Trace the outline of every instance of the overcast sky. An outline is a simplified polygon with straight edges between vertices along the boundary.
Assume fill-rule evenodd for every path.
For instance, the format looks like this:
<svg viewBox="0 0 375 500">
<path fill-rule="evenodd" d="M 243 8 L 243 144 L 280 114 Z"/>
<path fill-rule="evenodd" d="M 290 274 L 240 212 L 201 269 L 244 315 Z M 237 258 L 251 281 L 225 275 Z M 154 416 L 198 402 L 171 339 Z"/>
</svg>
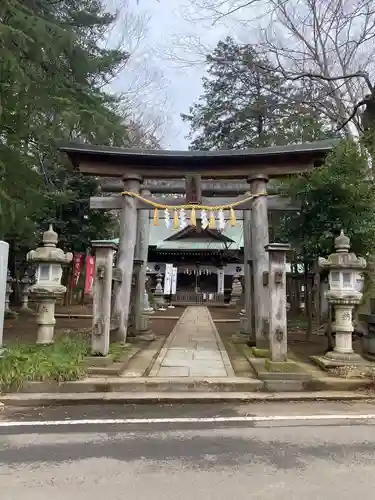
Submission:
<svg viewBox="0 0 375 500">
<path fill-rule="evenodd" d="M 133 21 L 126 20 L 124 16 L 131 11 L 135 17 L 145 15 L 146 19 L 143 35 L 137 46 L 135 35 L 124 41 L 133 54 L 128 66 L 112 86 L 116 92 L 128 90 L 129 86 L 134 91 L 141 86 L 141 91 L 132 96 L 133 100 L 138 102 L 140 112 L 150 118 L 163 116 L 164 120 L 163 147 L 169 149 L 187 149 L 189 141 L 186 137 L 190 128 L 180 119 L 180 113 L 187 112 L 189 108 L 199 97 L 202 92 L 201 79 L 205 72 L 204 65 L 195 63 L 203 58 L 186 43 L 187 37 L 199 37 L 203 45 L 211 49 L 221 39 L 229 34 L 231 26 L 230 21 L 213 26 L 211 21 L 189 21 L 186 14 L 189 7 L 189 0 L 139 0 L 138 5 L 136 0 L 105 0 L 109 8 L 120 7 L 127 1 L 127 7 L 123 7 L 118 24 L 117 38 L 112 33 L 112 43 L 125 33 L 132 31 Z M 196 64 L 184 65 L 173 60 L 175 56 L 184 59 L 189 58 Z M 149 81 L 143 89 L 143 81 Z"/>
</svg>

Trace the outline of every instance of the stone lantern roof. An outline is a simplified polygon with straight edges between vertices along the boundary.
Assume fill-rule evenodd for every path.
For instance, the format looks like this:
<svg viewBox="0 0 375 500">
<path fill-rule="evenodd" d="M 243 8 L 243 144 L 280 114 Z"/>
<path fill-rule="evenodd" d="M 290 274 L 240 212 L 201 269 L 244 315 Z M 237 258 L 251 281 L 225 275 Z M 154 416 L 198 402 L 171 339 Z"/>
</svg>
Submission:
<svg viewBox="0 0 375 500">
<path fill-rule="evenodd" d="M 342 229 L 339 236 L 335 238 L 334 243 L 335 249 L 337 253 L 348 253 L 350 248 L 350 238 L 344 234 L 343 230 Z"/>
<path fill-rule="evenodd" d="M 362 257 L 358 257 L 354 252 L 349 252 L 350 248 L 350 238 L 344 234 L 344 230 L 341 230 L 340 235 L 334 239 L 334 243 L 336 252 L 329 255 L 328 258 L 319 258 L 318 261 L 319 267 L 324 270 L 329 269 L 365 269 L 367 264 L 365 259 Z"/>
<path fill-rule="evenodd" d="M 42 240 L 43 246 L 39 247 L 35 250 L 28 252 L 27 256 L 27 260 L 31 262 L 38 263 L 54 263 L 63 265 L 71 262 L 73 258 L 72 253 L 64 253 L 64 251 L 56 246 L 58 242 L 58 236 L 54 229 L 51 223 L 48 230 L 43 233 Z"/>
</svg>

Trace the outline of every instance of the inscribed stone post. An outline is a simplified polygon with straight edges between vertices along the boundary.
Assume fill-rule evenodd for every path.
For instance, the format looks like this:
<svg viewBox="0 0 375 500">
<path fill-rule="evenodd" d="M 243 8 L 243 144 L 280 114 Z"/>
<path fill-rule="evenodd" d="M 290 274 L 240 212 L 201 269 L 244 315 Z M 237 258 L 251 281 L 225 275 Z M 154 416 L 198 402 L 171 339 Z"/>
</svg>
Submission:
<svg viewBox="0 0 375 500">
<path fill-rule="evenodd" d="M 5 300 L 7 281 L 8 258 L 9 252 L 9 244 L 4 241 L 0 241 L 0 347 L 3 342 L 3 332 L 4 318 L 5 304 Z"/>
<path fill-rule="evenodd" d="M 251 213 L 251 236 L 253 267 L 254 293 L 254 321 L 256 344 L 256 348 L 267 348 L 269 345 L 268 332 L 269 334 L 269 294 L 267 284 L 268 263 L 269 259 L 267 251 L 265 249 L 269 242 L 267 198 L 266 195 L 255 197 L 253 201 Z M 261 175 L 256 175 L 249 179 L 252 195 L 256 195 L 265 194 L 268 180 L 267 176 Z"/>
<path fill-rule="evenodd" d="M 269 322 L 269 336 L 271 356 L 271 360 L 277 362 L 287 361 L 287 322 L 286 279 L 286 252 L 290 249 L 290 245 L 273 243 L 266 246 L 266 249 L 269 253 L 269 295 L 270 299 Z"/>
<path fill-rule="evenodd" d="M 111 305 L 112 282 L 113 268 L 113 261 L 114 253 L 118 245 L 104 242 L 93 242 L 92 246 L 95 250 L 95 276 L 93 286 L 93 314 L 92 325 L 91 350 L 93 355 L 107 356 L 109 351 L 110 337 Z"/>
<path fill-rule="evenodd" d="M 125 343 L 127 335 L 127 328 L 130 309 L 130 300 L 134 253 L 136 241 L 137 227 L 137 200 L 131 196 L 123 195 L 122 208 L 120 218 L 120 233 L 118 250 L 117 255 L 117 266 L 120 270 L 120 280 L 115 283 L 114 296 L 114 310 L 113 319 L 116 326 L 115 331 L 117 339 Z M 141 178 L 135 175 L 124 177 L 124 191 L 139 193 Z"/>
</svg>

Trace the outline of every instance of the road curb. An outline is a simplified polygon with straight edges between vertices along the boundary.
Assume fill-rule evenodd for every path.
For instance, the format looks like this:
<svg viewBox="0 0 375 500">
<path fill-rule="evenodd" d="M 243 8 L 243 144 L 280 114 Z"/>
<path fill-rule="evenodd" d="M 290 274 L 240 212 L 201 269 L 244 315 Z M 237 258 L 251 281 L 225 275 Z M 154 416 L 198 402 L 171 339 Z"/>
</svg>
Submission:
<svg viewBox="0 0 375 500">
<path fill-rule="evenodd" d="M 180 393 L 122 393 L 69 393 L 51 394 L 25 393 L 0 396 L 0 411 L 3 405 L 8 406 L 64 406 L 82 404 L 88 405 L 93 404 L 119 405 L 132 404 L 148 404 L 157 403 L 161 404 L 176 403 L 227 403 L 275 402 L 340 401 L 360 401 L 367 400 L 375 403 L 375 394 L 342 392 L 325 392 L 257 393 Z"/>
</svg>

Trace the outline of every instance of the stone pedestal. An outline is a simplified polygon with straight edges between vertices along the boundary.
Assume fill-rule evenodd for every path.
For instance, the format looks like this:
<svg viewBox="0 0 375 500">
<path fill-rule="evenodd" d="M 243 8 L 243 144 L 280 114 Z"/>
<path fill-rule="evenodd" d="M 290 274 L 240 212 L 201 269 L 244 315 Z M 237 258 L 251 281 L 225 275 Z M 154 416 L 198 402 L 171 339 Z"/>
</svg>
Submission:
<svg viewBox="0 0 375 500">
<path fill-rule="evenodd" d="M 337 303 L 332 303 L 335 311 L 335 345 L 332 351 L 327 352 L 324 356 L 320 357 L 315 356 L 313 359 L 321 366 L 325 368 L 333 368 L 348 365 L 354 365 L 366 363 L 366 362 L 359 354 L 354 352 L 352 345 L 352 335 L 354 331 L 352 317 L 352 312 L 355 305 L 353 301 L 359 304 L 360 300 L 353 298 L 352 300 L 348 299 L 336 299 Z"/>
<path fill-rule="evenodd" d="M 54 342 L 54 330 L 56 322 L 55 317 L 55 308 L 56 298 L 62 295 L 58 294 L 49 295 L 47 294 L 43 297 L 39 292 L 38 297 L 38 304 L 36 317 L 37 331 L 37 337 L 36 344 L 50 344 Z M 62 290 L 62 294 L 65 292 L 65 290 Z"/>
<path fill-rule="evenodd" d="M 276 362 L 287 362 L 287 307 L 286 294 L 286 252 L 290 250 L 290 245 L 273 243 L 266 246 L 266 249 L 269 253 L 269 281 L 268 285 L 269 291 L 269 303 L 270 307 L 269 314 L 269 334 L 271 361 Z"/>
<path fill-rule="evenodd" d="M 117 245 L 110 243 L 95 241 L 91 244 L 95 252 L 95 274 L 93 286 L 93 312 L 91 342 L 91 351 L 93 356 L 107 356 L 109 352 L 110 340 L 111 306 L 113 267 L 113 263 L 114 253 L 117 249 Z"/>
<path fill-rule="evenodd" d="M 251 236 L 253 267 L 254 293 L 254 325 L 256 341 L 256 347 L 261 349 L 268 348 L 269 344 L 269 293 L 265 276 L 268 272 L 268 254 L 265 248 L 269 242 L 268 217 L 267 200 L 267 196 L 260 196 L 253 199 L 251 214 Z M 264 194 L 267 190 L 267 184 L 268 180 L 267 176 L 260 175 L 249 178 L 250 186 L 252 195 Z"/>
</svg>

